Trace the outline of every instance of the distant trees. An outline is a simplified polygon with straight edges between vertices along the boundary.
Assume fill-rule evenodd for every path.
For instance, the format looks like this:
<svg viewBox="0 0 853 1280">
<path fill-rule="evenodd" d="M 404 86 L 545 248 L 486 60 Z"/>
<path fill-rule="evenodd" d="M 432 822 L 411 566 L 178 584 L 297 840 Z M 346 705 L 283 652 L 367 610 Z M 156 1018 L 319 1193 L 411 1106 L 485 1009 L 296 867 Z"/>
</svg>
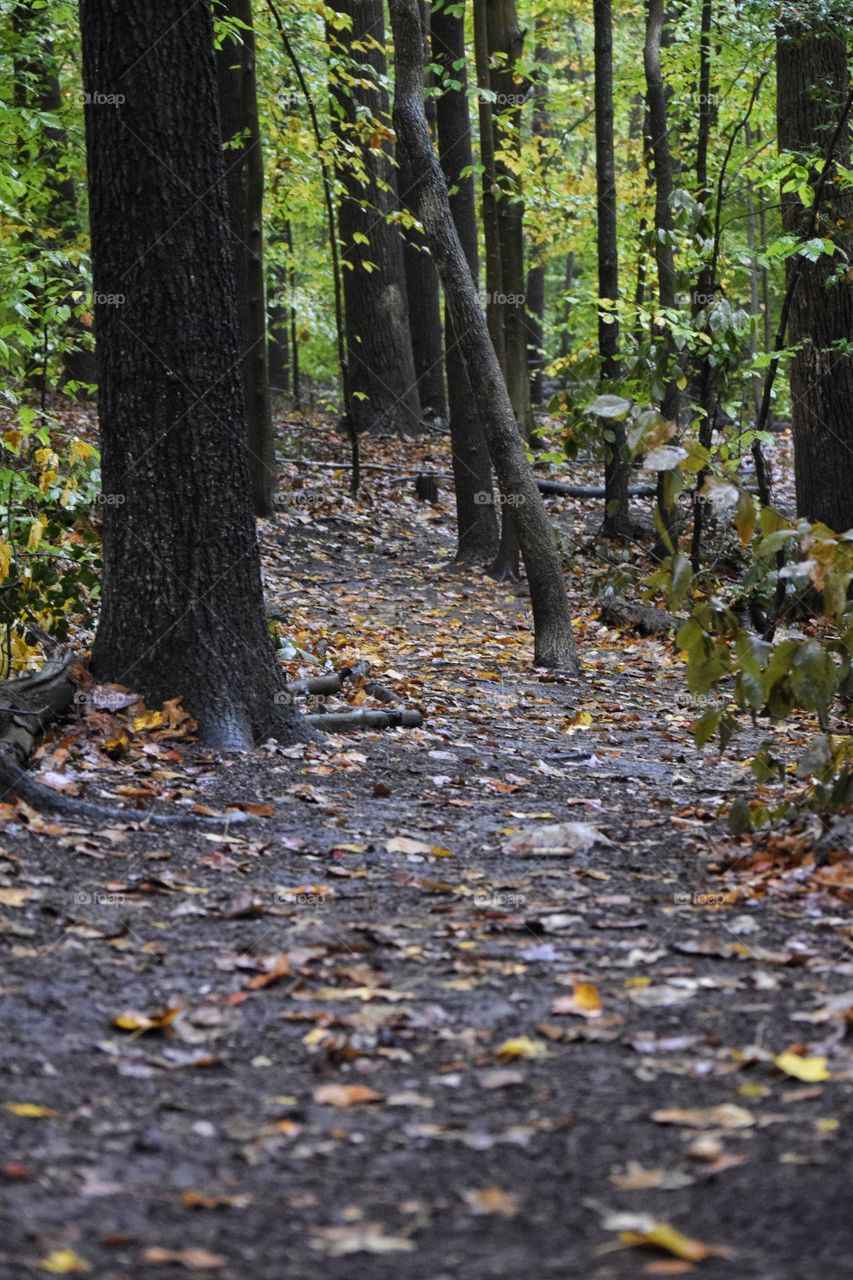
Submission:
<svg viewBox="0 0 853 1280">
<path fill-rule="evenodd" d="M 807 8 L 784 7 L 777 40 L 777 101 L 779 149 L 800 156 L 808 167 L 815 204 L 807 212 L 803 205 L 801 183 L 783 187 L 782 211 L 785 230 L 819 245 L 821 238 L 836 251 L 794 256 L 788 260 L 787 279 L 790 301 L 789 341 L 797 348 L 790 365 L 791 409 L 794 439 L 797 513 L 840 532 L 853 528 L 853 287 L 849 263 L 853 248 L 853 193 L 841 179 L 842 165 L 849 169 L 851 156 L 851 88 L 848 43 L 849 7 L 831 3 L 828 11 L 811 16 Z"/>
<path fill-rule="evenodd" d="M 421 405 L 413 353 L 401 230 L 389 220 L 399 206 L 386 84 L 387 68 L 382 0 L 333 0 L 330 7 L 342 20 L 328 23 L 332 125 L 338 144 L 337 175 L 341 191 L 338 213 L 338 229 L 342 247 L 347 350 L 352 415 L 355 429 L 412 435 L 422 431 Z"/>
</svg>

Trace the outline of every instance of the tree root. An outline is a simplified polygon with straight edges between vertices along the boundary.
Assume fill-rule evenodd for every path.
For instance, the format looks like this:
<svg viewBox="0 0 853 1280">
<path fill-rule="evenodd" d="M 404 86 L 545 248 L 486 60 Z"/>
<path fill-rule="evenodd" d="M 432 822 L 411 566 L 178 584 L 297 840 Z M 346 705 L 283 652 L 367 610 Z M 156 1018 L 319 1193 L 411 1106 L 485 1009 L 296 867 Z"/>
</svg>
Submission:
<svg viewBox="0 0 853 1280">
<path fill-rule="evenodd" d="M 382 710 L 360 709 L 355 711 L 322 713 L 306 715 L 305 719 L 313 726 L 332 733 L 363 729 L 383 729 L 395 727 L 419 727 L 423 722 L 420 712 L 409 710 Z"/>
</svg>

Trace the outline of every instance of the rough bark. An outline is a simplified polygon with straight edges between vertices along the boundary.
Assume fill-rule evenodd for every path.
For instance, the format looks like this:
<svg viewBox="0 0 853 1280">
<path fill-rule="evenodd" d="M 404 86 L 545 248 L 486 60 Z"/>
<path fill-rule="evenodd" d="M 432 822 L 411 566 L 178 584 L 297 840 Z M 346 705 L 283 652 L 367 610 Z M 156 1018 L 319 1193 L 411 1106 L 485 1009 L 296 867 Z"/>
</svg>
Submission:
<svg viewBox="0 0 853 1280">
<path fill-rule="evenodd" d="M 830 237 L 840 251 L 812 262 L 796 257 L 788 260 L 788 278 L 798 274 L 790 299 L 789 342 L 799 348 L 790 363 L 791 409 L 794 441 L 797 511 L 800 516 L 824 523 L 839 532 L 853 528 L 853 357 L 838 344 L 849 344 L 853 336 L 853 285 L 844 272 L 839 280 L 838 261 L 845 261 L 853 250 L 853 196 L 832 181 L 836 162 L 850 165 L 849 114 L 837 142 L 811 227 L 804 228 L 804 211 L 794 192 L 781 196 L 784 230 L 801 236 L 806 228 L 813 236 Z M 777 49 L 777 113 L 779 149 L 811 155 L 814 179 L 823 167 L 820 159 L 835 135 L 850 89 L 850 72 L 841 4 L 832 13 L 811 21 L 792 12 L 780 28 Z"/>
<path fill-rule="evenodd" d="M 87 92 L 123 95 L 119 106 L 86 105 L 86 129 L 95 294 L 125 294 L 124 306 L 101 306 L 97 313 L 102 459 L 104 568 L 102 609 L 91 662 L 97 678 L 129 685 L 153 704 L 178 696 L 197 721 L 202 741 L 220 747 L 244 747 L 272 735 L 289 741 L 307 733 L 289 704 L 266 627 L 245 438 L 233 425 L 245 421 L 234 275 L 228 241 L 211 16 L 207 3 L 191 6 L 178 20 L 153 0 L 80 0 L 84 80 Z"/>
<path fill-rule="evenodd" d="M 599 297 L 616 303 L 619 298 L 619 278 L 614 140 L 614 125 L 611 0 L 594 0 L 595 117 L 596 169 L 598 208 L 597 245 Z M 605 433 L 605 508 L 603 531 L 608 536 L 621 537 L 629 531 L 628 486 L 631 462 L 627 456 L 625 430 L 621 423 L 601 422 L 601 429 Z M 606 388 L 618 382 L 621 371 L 619 356 L 619 327 L 616 312 L 602 308 L 599 314 L 598 331 L 601 379 Z"/>
<path fill-rule="evenodd" d="M 339 143 L 341 161 L 336 168 L 340 191 L 338 231 L 342 249 L 350 410 L 355 432 L 371 431 L 413 435 L 423 429 L 410 330 L 402 239 L 398 228 L 387 221 L 398 205 L 392 157 L 388 96 L 384 83 L 387 71 L 382 0 L 333 0 L 332 9 L 351 18 L 351 28 L 328 31 L 331 55 L 330 80 L 332 126 Z M 347 83 L 354 76 L 370 85 Z"/>
<path fill-rule="evenodd" d="M 437 274 L 422 232 L 417 228 L 410 228 L 405 231 L 403 253 L 414 364 L 422 413 L 425 418 L 439 424 L 447 424 L 448 406 L 444 380 L 444 360 L 440 294 Z M 397 156 L 397 183 L 401 204 L 411 212 L 409 193 L 411 178 L 405 156 L 401 151 Z M 424 63 L 429 62 L 429 17 L 424 0 L 419 0 L 424 37 Z M 425 107 L 432 134 L 435 134 L 435 101 L 431 97 L 426 100 Z"/>
<path fill-rule="evenodd" d="M 268 367 L 263 228 L 264 172 L 257 97 L 255 40 L 251 0 L 225 0 L 218 15 L 240 21 L 239 39 L 225 38 L 216 56 L 221 136 L 224 153 L 228 214 L 240 328 L 241 360 L 253 504 L 256 516 L 273 516 L 276 472 Z"/>
<path fill-rule="evenodd" d="M 664 0 L 647 0 L 647 18 L 643 57 L 645 74 L 651 154 L 654 167 L 655 202 L 655 228 L 654 251 L 658 280 L 658 300 L 661 308 L 674 308 L 676 300 L 676 279 L 673 244 L 673 224 L 671 204 L 674 173 L 674 163 L 669 139 L 667 97 L 661 69 L 661 50 L 664 28 Z M 671 335 L 667 331 L 658 344 L 657 367 L 659 378 L 664 387 L 661 408 L 663 417 L 677 426 L 680 412 L 680 394 L 673 368 L 675 356 Z M 665 554 L 674 532 L 673 498 L 670 489 L 672 472 L 659 473 L 658 488 L 658 515 L 663 532 L 655 551 L 660 556 Z"/>
<path fill-rule="evenodd" d="M 539 665 L 565 668 L 576 674 L 579 670 L 560 559 L 545 509 L 518 433 L 513 411 L 489 335 L 476 287 L 452 219 L 445 180 L 433 148 L 423 108 L 423 82 L 420 61 L 420 27 L 416 0 L 391 0 L 391 10 L 395 41 L 397 86 L 395 116 L 398 136 L 407 150 L 416 181 L 413 197 L 441 278 L 503 498 L 512 504 L 530 589 L 535 635 L 534 661 Z"/>
<path fill-rule="evenodd" d="M 445 307 L 445 353 L 453 469 L 457 519 L 457 562 L 461 564 L 485 564 L 496 554 L 499 536 L 489 456 L 449 307 Z M 446 88 L 436 101 L 436 125 L 440 160 L 448 188 L 453 219 L 473 280 L 479 279 L 478 229 L 476 215 L 471 128 L 467 94 L 467 76 L 463 10 L 458 6 L 444 6 L 432 12 L 431 29 L 432 58 L 459 88 Z"/>
</svg>

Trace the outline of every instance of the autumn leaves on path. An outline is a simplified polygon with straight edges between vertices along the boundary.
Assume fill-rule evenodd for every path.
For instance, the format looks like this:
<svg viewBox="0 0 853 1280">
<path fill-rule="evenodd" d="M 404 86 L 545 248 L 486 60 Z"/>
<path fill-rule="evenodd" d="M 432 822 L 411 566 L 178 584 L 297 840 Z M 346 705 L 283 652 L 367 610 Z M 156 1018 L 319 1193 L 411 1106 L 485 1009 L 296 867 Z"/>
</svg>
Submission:
<svg viewBox="0 0 853 1280">
<path fill-rule="evenodd" d="M 114 700 L 46 743 L 39 768 L 49 782 L 92 798 L 248 809 L 255 821 L 224 833 L 66 827 L 8 804 L 2 812 L 0 906 L 5 947 L 1 1278 L 77 1272 L 136 1280 L 192 1274 L 238 1280 L 391 1278 L 474 1280 L 523 1274 L 620 1280 L 694 1273 L 716 1280 L 842 1280 L 853 1241 L 842 1189 L 849 1168 L 853 1060 L 846 1031 L 853 1003 L 844 857 L 816 867 L 807 832 L 754 847 L 727 837 L 719 808 L 751 785 L 743 764 L 692 747 L 690 707 L 671 645 L 607 630 L 579 589 L 596 571 L 583 557 L 584 510 L 560 506 L 557 522 L 568 552 L 587 688 L 532 671 L 526 598 L 447 566 L 453 538 L 445 503 L 424 508 L 393 475 L 372 480 L 358 505 L 311 476 L 312 496 L 262 527 L 269 600 L 291 678 L 368 659 L 375 679 L 424 713 L 425 727 L 219 759 L 197 753 L 178 708 L 158 718 Z M 371 705 L 357 683 L 350 699 Z"/>
</svg>

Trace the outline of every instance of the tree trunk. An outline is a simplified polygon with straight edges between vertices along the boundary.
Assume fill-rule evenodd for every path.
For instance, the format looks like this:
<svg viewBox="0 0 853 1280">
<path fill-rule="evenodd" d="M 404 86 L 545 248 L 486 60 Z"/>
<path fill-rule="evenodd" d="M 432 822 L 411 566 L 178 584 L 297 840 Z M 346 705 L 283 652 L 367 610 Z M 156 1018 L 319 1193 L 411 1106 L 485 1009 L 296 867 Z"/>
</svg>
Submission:
<svg viewBox="0 0 853 1280">
<path fill-rule="evenodd" d="M 405 232 L 403 251 L 413 355 L 422 415 L 440 425 L 447 424 L 448 408 L 444 382 L 444 359 L 442 335 L 441 304 L 437 274 L 422 232 L 414 227 Z M 402 205 L 412 213 L 408 192 L 412 181 L 403 151 L 398 154 L 397 184 Z M 424 63 L 428 61 L 430 19 L 424 0 L 419 0 L 424 37 Z M 432 133 L 435 134 L 435 100 L 430 96 L 425 106 Z"/>
<path fill-rule="evenodd" d="M 238 40 L 226 37 L 216 55 L 221 134 L 223 147 L 231 248 L 234 264 L 241 349 L 241 372 L 243 381 L 253 505 L 257 516 L 268 517 L 274 514 L 276 468 L 268 369 L 263 231 L 263 158 L 257 100 L 255 34 L 252 25 L 252 0 L 226 0 L 218 14 L 241 22 Z"/>
<path fill-rule="evenodd" d="M 483 315 L 477 289 L 453 223 L 446 186 L 433 146 L 423 108 L 420 25 L 416 0 L 390 0 L 395 42 L 397 86 L 394 121 L 416 180 L 413 199 L 437 265 L 504 501 L 512 504 L 529 583 L 535 630 L 535 662 L 539 665 L 565 668 L 575 674 L 579 671 L 561 565 L 552 530 L 517 429 L 515 418 Z"/>
<path fill-rule="evenodd" d="M 674 165 L 669 139 L 666 92 L 662 76 L 660 56 L 664 25 L 664 0 L 647 0 L 647 16 L 644 57 L 651 155 L 654 167 L 655 199 L 655 226 L 654 253 L 658 278 L 658 299 L 661 309 L 676 307 L 676 291 L 671 200 L 673 187 Z M 658 342 L 657 367 L 659 380 L 664 388 L 661 404 L 661 415 L 677 427 L 680 413 L 680 394 L 673 366 L 676 352 L 668 329 Z M 672 471 L 658 474 L 658 514 L 661 528 L 656 553 L 660 557 L 668 551 L 674 532 L 674 496 L 672 492 Z"/>
<path fill-rule="evenodd" d="M 485 564 L 494 556 L 498 545 L 498 524 L 493 500 L 493 486 L 488 450 L 473 399 L 462 354 L 454 329 L 449 306 L 445 308 L 445 352 L 458 537 L 456 562 L 466 564 Z M 454 224 L 473 279 L 479 279 L 478 245 L 471 131 L 467 92 L 467 75 L 464 30 L 464 12 L 460 6 L 443 6 L 432 13 L 431 32 L 433 61 L 442 68 L 444 78 L 459 86 L 446 88 L 436 101 L 436 124 L 440 159 L 447 185 Z"/>
<path fill-rule="evenodd" d="M 782 193 L 783 226 L 788 233 L 832 239 L 838 250 L 813 262 L 797 256 L 788 260 L 788 275 L 799 273 L 791 295 L 789 342 L 799 347 L 790 364 L 797 512 L 801 517 L 822 522 L 840 533 L 853 527 L 853 358 L 848 351 L 853 333 L 853 286 L 844 272 L 839 280 L 838 262 L 846 262 L 853 248 L 853 195 L 838 188 L 836 163 L 850 166 L 849 114 L 834 148 L 834 161 L 825 180 L 813 219 L 807 218 L 795 192 Z M 813 178 L 822 170 L 821 156 L 834 138 L 850 89 L 850 74 L 841 4 L 834 15 L 810 21 L 791 14 L 780 29 L 777 47 L 777 112 L 779 149 L 814 155 Z"/>
<path fill-rule="evenodd" d="M 616 303 L 619 298 L 619 283 L 615 168 L 611 0 L 594 0 L 595 115 L 596 169 L 598 208 L 597 242 L 599 297 Z M 629 527 L 628 490 L 630 462 L 627 456 L 625 428 L 620 422 L 601 422 L 601 429 L 605 434 L 605 508 L 603 531 L 607 536 L 618 537 L 625 535 Z M 598 332 L 601 381 L 607 388 L 617 383 L 621 373 L 619 358 L 619 324 L 615 310 L 602 308 L 599 313 Z"/>
<path fill-rule="evenodd" d="M 491 78 L 487 16 L 488 0 L 474 0 L 474 34 L 477 83 L 479 91 L 478 106 L 482 184 L 481 209 L 485 262 L 485 295 L 487 323 L 493 346 L 501 368 L 505 370 L 504 328 L 499 301 L 502 289 L 501 248 L 498 214 L 498 189 L 495 156 L 495 135 L 491 97 Z"/>
<path fill-rule="evenodd" d="M 176 21 L 172 12 L 150 0 L 80 0 L 84 84 L 91 97 L 85 112 L 95 295 L 124 294 L 124 305 L 99 307 L 97 317 L 102 459 L 104 569 L 102 610 L 91 659 L 96 677 L 134 687 L 152 704 L 179 696 L 198 722 L 201 740 L 216 747 L 244 747 L 273 735 L 290 741 L 306 733 L 289 702 L 266 628 L 246 441 L 235 425 L 245 421 L 233 263 L 229 247 L 211 15 L 207 3 L 193 5 Z M 119 106 L 98 105 L 96 94 L 122 94 Z"/>
<path fill-rule="evenodd" d="M 409 319 L 402 239 L 399 228 L 388 221 L 398 204 L 390 140 L 383 0 L 333 0 L 330 8 L 350 19 L 351 27 L 328 27 L 332 127 L 338 141 L 337 177 L 341 189 L 338 228 L 342 248 L 350 406 L 355 430 L 415 435 L 423 430 Z M 355 86 L 347 82 L 354 76 L 361 82 Z"/>
</svg>

